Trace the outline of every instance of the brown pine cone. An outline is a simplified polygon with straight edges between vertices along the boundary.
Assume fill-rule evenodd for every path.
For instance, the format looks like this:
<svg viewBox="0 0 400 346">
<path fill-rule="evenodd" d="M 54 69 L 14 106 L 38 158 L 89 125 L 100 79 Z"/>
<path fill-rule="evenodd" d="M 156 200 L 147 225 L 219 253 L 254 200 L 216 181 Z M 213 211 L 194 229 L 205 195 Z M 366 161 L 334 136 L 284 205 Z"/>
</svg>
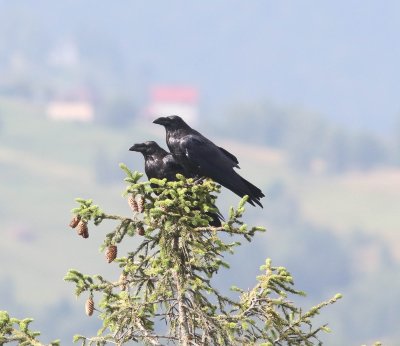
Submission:
<svg viewBox="0 0 400 346">
<path fill-rule="evenodd" d="M 144 205 L 145 201 L 144 197 L 140 195 L 138 198 L 137 205 L 138 205 L 138 209 L 139 213 L 143 213 L 144 209 Z"/>
<path fill-rule="evenodd" d="M 82 220 L 78 223 L 77 227 L 77 231 L 78 235 L 82 236 L 84 238 L 88 238 L 89 236 L 87 222 L 86 222 Z"/>
<path fill-rule="evenodd" d="M 117 246 L 113 245 L 109 245 L 111 246 L 108 246 L 105 255 L 106 259 L 108 263 L 111 263 L 117 256 Z"/>
<path fill-rule="evenodd" d="M 76 215 L 75 215 L 70 222 L 69 226 L 72 228 L 74 228 L 78 225 L 80 220 L 80 216 Z"/>
<path fill-rule="evenodd" d="M 128 203 L 133 212 L 137 212 L 139 211 L 138 206 L 138 204 L 135 199 L 134 195 L 130 195 L 128 199 Z"/>
<path fill-rule="evenodd" d="M 89 237 L 89 233 L 87 229 L 84 233 L 83 231 L 82 237 L 86 239 Z"/>
<path fill-rule="evenodd" d="M 88 316 L 92 316 L 94 309 L 94 302 L 92 297 L 89 297 L 86 302 L 85 307 L 85 311 Z"/>
<path fill-rule="evenodd" d="M 143 227 L 144 226 L 138 226 L 137 229 L 137 234 L 141 236 L 144 236 L 145 235 L 145 231 Z"/>
</svg>

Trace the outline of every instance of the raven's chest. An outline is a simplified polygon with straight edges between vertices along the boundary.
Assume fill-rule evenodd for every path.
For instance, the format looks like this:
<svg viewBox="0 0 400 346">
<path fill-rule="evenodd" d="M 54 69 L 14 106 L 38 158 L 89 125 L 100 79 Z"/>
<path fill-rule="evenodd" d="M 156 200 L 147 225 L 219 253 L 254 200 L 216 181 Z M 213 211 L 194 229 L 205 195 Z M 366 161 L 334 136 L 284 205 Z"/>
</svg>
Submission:
<svg viewBox="0 0 400 346">
<path fill-rule="evenodd" d="M 174 156 L 179 155 L 183 152 L 182 151 L 180 143 L 180 138 L 175 135 L 173 134 L 175 133 L 170 133 L 168 134 L 167 135 L 167 144 L 170 151 Z"/>
<path fill-rule="evenodd" d="M 163 168 L 163 163 L 162 159 L 156 158 L 150 156 L 146 158 L 145 167 L 145 172 L 149 179 L 152 178 L 159 178 L 157 179 L 163 178 L 160 176 L 164 166 Z"/>
</svg>

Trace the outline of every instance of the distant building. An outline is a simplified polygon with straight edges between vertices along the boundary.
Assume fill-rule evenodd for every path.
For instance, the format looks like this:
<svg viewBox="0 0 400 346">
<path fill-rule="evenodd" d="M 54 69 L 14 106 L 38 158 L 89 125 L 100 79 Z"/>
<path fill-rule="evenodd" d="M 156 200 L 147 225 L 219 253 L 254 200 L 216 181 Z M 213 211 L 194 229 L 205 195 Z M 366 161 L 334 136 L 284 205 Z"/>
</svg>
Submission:
<svg viewBox="0 0 400 346">
<path fill-rule="evenodd" d="M 91 122 L 94 120 L 94 109 L 91 103 L 83 101 L 51 101 L 47 106 L 46 113 L 48 117 L 53 120 Z"/>
<path fill-rule="evenodd" d="M 46 110 L 47 117 L 52 120 L 67 121 L 92 122 L 95 116 L 95 112 L 92 92 L 86 88 L 78 87 L 56 97 L 48 103 Z"/>
<path fill-rule="evenodd" d="M 190 123 L 194 124 L 198 121 L 199 93 L 197 88 L 189 86 L 153 86 L 150 91 L 150 103 L 146 113 L 146 116 L 153 118 L 160 116 L 177 115 L 181 116 Z"/>
</svg>

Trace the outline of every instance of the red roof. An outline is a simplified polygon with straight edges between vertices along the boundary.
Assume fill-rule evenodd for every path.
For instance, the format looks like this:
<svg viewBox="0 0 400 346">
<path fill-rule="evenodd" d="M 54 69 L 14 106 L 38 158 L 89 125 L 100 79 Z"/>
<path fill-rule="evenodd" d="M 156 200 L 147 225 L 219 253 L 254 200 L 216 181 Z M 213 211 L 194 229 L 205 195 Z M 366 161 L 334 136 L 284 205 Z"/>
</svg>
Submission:
<svg viewBox="0 0 400 346">
<path fill-rule="evenodd" d="M 151 89 L 151 98 L 153 102 L 176 102 L 193 103 L 197 103 L 199 98 L 199 93 L 196 87 L 189 87 L 163 86 L 156 86 Z"/>
</svg>

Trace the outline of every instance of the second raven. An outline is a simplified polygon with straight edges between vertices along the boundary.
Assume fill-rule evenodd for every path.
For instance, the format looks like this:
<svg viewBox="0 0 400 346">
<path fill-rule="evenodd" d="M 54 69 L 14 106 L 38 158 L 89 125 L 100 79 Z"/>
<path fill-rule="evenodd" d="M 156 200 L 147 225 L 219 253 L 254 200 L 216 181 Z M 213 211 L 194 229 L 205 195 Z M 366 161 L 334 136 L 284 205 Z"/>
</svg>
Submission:
<svg viewBox="0 0 400 346">
<path fill-rule="evenodd" d="M 184 170 L 182 166 L 176 161 L 172 155 L 162 148 L 154 141 L 147 141 L 147 142 L 135 144 L 128 150 L 139 152 L 143 154 L 145 161 L 145 172 L 148 178 L 149 179 L 153 178 L 162 179 L 166 178 L 169 181 L 175 181 L 177 173 L 183 174 Z"/>
<path fill-rule="evenodd" d="M 177 161 L 184 167 L 186 174 L 198 177 L 208 177 L 227 188 L 241 197 L 248 195 L 249 197 L 248 202 L 253 205 L 256 204 L 262 207 L 260 200 L 264 195 L 260 189 L 239 175 L 233 168 L 239 168 L 237 158 L 232 154 L 226 150 L 216 145 L 211 141 L 185 123 L 183 119 L 174 115 L 175 116 L 161 117 L 152 122 L 164 126 L 166 130 L 166 139 L 169 150 Z"/>
</svg>

